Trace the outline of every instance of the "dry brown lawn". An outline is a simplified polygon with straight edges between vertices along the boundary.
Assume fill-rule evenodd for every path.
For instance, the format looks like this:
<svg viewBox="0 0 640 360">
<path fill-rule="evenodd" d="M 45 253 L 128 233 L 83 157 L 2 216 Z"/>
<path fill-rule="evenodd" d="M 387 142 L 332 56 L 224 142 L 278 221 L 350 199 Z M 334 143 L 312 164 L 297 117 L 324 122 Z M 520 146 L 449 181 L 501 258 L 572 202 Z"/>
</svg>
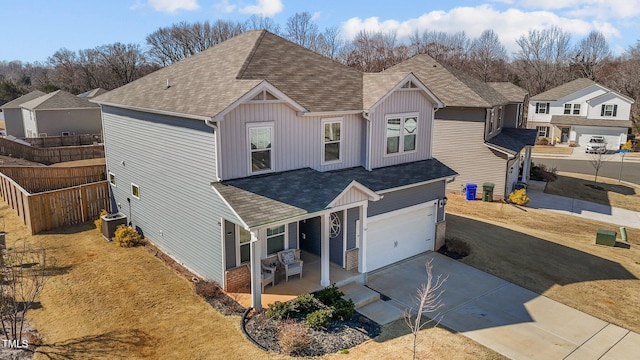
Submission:
<svg viewBox="0 0 640 360">
<path fill-rule="evenodd" d="M 640 211 L 640 186 L 635 185 L 628 183 L 620 183 L 614 179 L 598 177 L 597 185 L 601 186 L 605 190 L 597 190 L 589 186 L 593 184 L 594 175 L 559 172 L 556 180 L 547 183 L 545 191 L 547 193 L 569 197 L 636 211 Z"/>
<path fill-rule="evenodd" d="M 617 230 L 617 226 L 531 208 L 521 208 L 503 203 L 492 203 L 477 201 L 467 202 L 462 195 L 450 195 L 447 207 L 447 236 L 455 236 L 464 240 L 471 246 L 471 255 L 461 260 L 465 263 L 604 320 L 640 333 L 640 234 L 640 230 L 628 228 L 629 244 L 622 244 L 618 247 L 595 245 L 595 233 L 599 228 Z"/>
<path fill-rule="evenodd" d="M 194 293 L 192 284 L 142 247 L 123 249 L 105 241 L 99 233 L 89 224 L 67 228 L 63 231 L 31 236 L 12 210 L 0 201 L 0 217 L 5 218 L 8 246 L 12 246 L 17 239 L 23 239 L 33 245 L 46 248 L 48 255 L 56 258 L 56 275 L 51 277 L 40 298 L 42 307 L 30 311 L 28 318 L 39 332 L 44 344 L 38 348 L 36 359 L 281 359 L 290 357 L 261 351 L 241 334 L 239 317 L 222 315 Z M 424 329 L 420 335 L 419 356 L 423 359 L 505 359 L 502 356 L 460 335 L 441 328 Z M 411 359 L 411 344 L 407 329 L 401 320 L 386 327 L 379 337 L 350 350 L 350 354 L 333 354 L 325 358 L 354 359 Z"/>
<path fill-rule="evenodd" d="M 532 146 L 532 153 L 539 154 L 557 154 L 568 155 L 572 154 L 574 148 L 556 146 L 542 145 Z"/>
<path fill-rule="evenodd" d="M 105 165 L 106 163 L 105 158 L 98 158 L 94 159 L 91 159 L 63 162 L 50 165 L 48 166 L 55 167 L 72 167 L 90 165 Z"/>
</svg>

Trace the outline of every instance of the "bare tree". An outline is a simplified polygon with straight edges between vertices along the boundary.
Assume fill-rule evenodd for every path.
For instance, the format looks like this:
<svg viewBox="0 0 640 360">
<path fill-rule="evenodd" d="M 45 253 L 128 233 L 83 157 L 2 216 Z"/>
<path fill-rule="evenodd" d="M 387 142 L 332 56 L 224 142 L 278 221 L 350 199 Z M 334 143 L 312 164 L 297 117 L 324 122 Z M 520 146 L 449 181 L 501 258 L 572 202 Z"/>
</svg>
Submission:
<svg viewBox="0 0 640 360">
<path fill-rule="evenodd" d="M 601 71 L 601 76 L 607 69 L 605 84 L 615 90 L 636 100 L 631 109 L 631 119 L 635 126 L 635 132 L 640 131 L 640 40 L 635 45 L 628 48 L 622 56 L 615 61 L 608 62 Z"/>
<path fill-rule="evenodd" d="M 592 80 L 596 80 L 596 76 L 598 71 L 605 61 L 609 60 L 611 56 L 611 51 L 607 41 L 602 33 L 594 30 L 590 32 L 587 36 L 578 43 L 575 48 L 573 58 L 571 64 L 574 71 L 581 77 L 588 78 Z"/>
<path fill-rule="evenodd" d="M 331 27 L 326 29 L 323 33 L 318 36 L 318 47 L 317 51 L 321 54 L 329 58 L 333 59 L 337 59 L 342 50 L 344 41 L 340 39 L 339 34 L 339 27 Z"/>
<path fill-rule="evenodd" d="M 597 189 L 598 187 L 597 182 L 597 178 L 600 170 L 606 161 L 610 161 L 611 155 L 607 154 L 606 150 L 603 151 L 597 151 L 594 153 L 589 153 L 588 155 L 589 159 L 589 163 L 593 166 L 595 170 L 595 174 L 594 181 L 592 186 Z M 606 142 L 605 144 L 605 150 L 606 148 Z"/>
<path fill-rule="evenodd" d="M 426 263 L 427 278 L 427 282 L 418 289 L 416 298 L 418 303 L 417 315 L 413 319 L 413 309 L 408 309 L 405 313 L 405 322 L 411 330 L 413 338 L 412 346 L 413 352 L 413 359 L 416 359 L 417 346 L 419 345 L 418 336 L 420 331 L 428 324 L 434 322 L 439 323 L 440 319 L 438 314 L 430 316 L 429 320 L 425 322 L 421 319 L 424 314 L 432 314 L 439 310 L 444 304 L 441 297 L 444 292 L 444 284 L 448 279 L 448 275 L 444 277 L 440 274 L 434 280 L 432 272 L 432 259 Z"/>
<path fill-rule="evenodd" d="M 51 76 L 52 82 L 61 89 L 73 93 L 80 93 L 85 87 L 81 72 L 78 65 L 78 58 L 76 52 L 65 48 L 61 48 L 48 58 L 48 64 L 52 67 Z"/>
<path fill-rule="evenodd" d="M 281 30 L 279 24 L 275 23 L 273 19 L 269 17 L 265 17 L 253 15 L 244 23 L 244 27 L 246 31 L 253 30 L 266 30 L 272 33 L 279 35 L 281 34 Z"/>
<path fill-rule="evenodd" d="M 319 33 L 317 25 L 312 21 L 312 15 L 308 12 L 303 12 L 301 13 L 297 13 L 287 19 L 285 30 L 285 37 L 292 42 L 311 50 L 318 51 L 318 41 Z"/>
<path fill-rule="evenodd" d="M 344 61 L 347 65 L 365 72 L 379 72 L 404 60 L 409 57 L 409 47 L 398 43 L 395 32 L 386 33 L 378 32 L 369 32 L 364 30 L 359 32 L 351 42 L 345 46 Z"/>
<path fill-rule="evenodd" d="M 472 41 L 469 56 L 471 72 L 484 81 L 506 81 L 506 64 L 508 60 L 506 49 L 501 43 L 497 34 L 492 30 L 485 30 L 480 36 Z"/>
<path fill-rule="evenodd" d="M 471 46 L 471 42 L 464 31 L 453 33 L 454 34 L 438 31 L 425 31 L 421 34 L 416 31 L 410 38 L 410 46 L 413 54 L 427 54 L 434 58 L 436 61 L 447 64 L 459 69 L 463 67 L 467 60 Z"/>
</svg>

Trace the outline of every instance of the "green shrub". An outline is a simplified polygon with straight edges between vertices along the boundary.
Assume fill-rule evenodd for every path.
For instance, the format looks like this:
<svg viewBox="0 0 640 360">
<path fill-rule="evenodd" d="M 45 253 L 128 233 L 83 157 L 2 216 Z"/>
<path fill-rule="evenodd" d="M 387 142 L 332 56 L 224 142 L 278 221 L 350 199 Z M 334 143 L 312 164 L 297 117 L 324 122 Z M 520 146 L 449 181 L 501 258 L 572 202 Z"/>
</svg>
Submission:
<svg viewBox="0 0 640 360">
<path fill-rule="evenodd" d="M 286 321 L 281 326 L 278 336 L 279 344 L 282 352 L 288 355 L 297 355 L 302 353 L 306 349 L 310 347 L 313 343 L 313 339 L 309 331 L 309 329 L 302 324 L 294 321 Z"/>
<path fill-rule="evenodd" d="M 307 315 L 306 321 L 306 325 L 314 329 L 319 329 L 326 328 L 332 316 L 332 311 L 328 309 L 321 309 L 313 312 Z"/>
<path fill-rule="evenodd" d="M 125 225 L 119 225 L 116 229 L 114 237 L 114 240 L 117 246 L 124 247 L 133 247 L 138 245 L 142 243 L 141 237 L 139 233 L 134 229 Z"/>
<path fill-rule="evenodd" d="M 109 213 L 104 209 L 102 209 L 98 218 L 99 219 L 94 220 L 94 223 L 99 233 L 102 233 L 102 216 L 106 215 Z"/>
<path fill-rule="evenodd" d="M 303 313 L 310 313 L 319 309 L 320 305 L 317 300 L 313 295 L 309 294 L 304 294 L 299 296 L 292 300 L 292 306 L 294 310 Z"/>
<path fill-rule="evenodd" d="M 333 304 L 332 308 L 331 306 L 332 312 L 332 318 L 339 320 L 346 321 L 350 320 L 353 316 L 355 311 L 355 305 L 351 299 L 340 299 Z"/>
<path fill-rule="evenodd" d="M 281 320 L 282 319 L 288 318 L 289 314 L 292 310 L 291 302 L 283 302 L 277 301 L 274 303 L 269 305 L 266 312 L 267 316 Z"/>
<path fill-rule="evenodd" d="M 341 299 L 344 294 L 333 284 L 331 286 L 323 289 L 318 292 L 317 297 L 322 303 L 328 306 L 331 306 Z"/>
<path fill-rule="evenodd" d="M 530 202 L 530 197 L 529 199 L 526 195 L 526 191 L 523 187 L 523 189 L 515 190 L 511 192 L 508 199 L 510 203 L 512 203 L 523 206 Z"/>
</svg>

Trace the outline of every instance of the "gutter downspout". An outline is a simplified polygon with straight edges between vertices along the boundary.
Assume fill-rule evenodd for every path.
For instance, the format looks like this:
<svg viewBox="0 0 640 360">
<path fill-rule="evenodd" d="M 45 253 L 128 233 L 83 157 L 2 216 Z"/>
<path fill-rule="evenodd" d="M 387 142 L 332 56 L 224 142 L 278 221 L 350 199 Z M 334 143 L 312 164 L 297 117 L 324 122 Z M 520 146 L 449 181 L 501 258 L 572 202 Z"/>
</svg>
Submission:
<svg viewBox="0 0 640 360">
<path fill-rule="evenodd" d="M 220 182 L 222 180 L 219 175 L 221 166 L 222 159 L 220 157 L 220 139 L 218 122 L 213 121 L 213 118 L 204 121 L 205 125 L 206 125 L 214 130 L 214 134 L 216 139 L 215 145 L 216 155 L 216 173 L 215 175 L 216 181 Z"/>
<path fill-rule="evenodd" d="M 366 156 L 366 160 L 365 169 L 368 171 L 372 171 L 371 164 L 371 139 L 372 135 L 371 128 L 371 120 L 369 112 L 363 110 L 362 114 L 363 118 L 368 121 L 367 122 L 367 137 L 366 152 L 367 152 Z"/>
</svg>

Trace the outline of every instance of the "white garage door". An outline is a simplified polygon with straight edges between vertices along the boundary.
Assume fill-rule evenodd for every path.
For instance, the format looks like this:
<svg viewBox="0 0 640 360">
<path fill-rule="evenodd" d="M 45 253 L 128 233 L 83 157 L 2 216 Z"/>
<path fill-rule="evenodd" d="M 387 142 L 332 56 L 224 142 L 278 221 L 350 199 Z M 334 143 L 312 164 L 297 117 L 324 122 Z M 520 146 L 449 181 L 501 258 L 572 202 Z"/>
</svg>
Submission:
<svg viewBox="0 0 640 360">
<path fill-rule="evenodd" d="M 366 254 L 367 271 L 371 271 L 426 251 L 434 249 L 435 229 L 435 205 L 421 205 L 416 206 L 368 218 Z"/>
<path fill-rule="evenodd" d="M 621 141 L 627 139 L 621 139 L 626 130 L 619 128 L 605 128 L 583 127 L 576 127 L 576 131 L 578 142 L 581 147 L 587 146 L 586 145 L 592 136 L 603 136 L 607 144 L 607 149 L 612 150 L 617 150 L 621 144 Z"/>
</svg>

